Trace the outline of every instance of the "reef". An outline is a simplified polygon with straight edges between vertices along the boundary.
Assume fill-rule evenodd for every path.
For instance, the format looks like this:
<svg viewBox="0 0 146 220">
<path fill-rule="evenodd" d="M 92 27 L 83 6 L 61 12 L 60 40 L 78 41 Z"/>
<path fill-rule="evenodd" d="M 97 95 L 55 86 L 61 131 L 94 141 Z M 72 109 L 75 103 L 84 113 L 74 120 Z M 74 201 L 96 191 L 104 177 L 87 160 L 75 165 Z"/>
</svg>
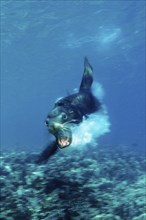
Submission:
<svg viewBox="0 0 146 220">
<path fill-rule="evenodd" d="M 145 159 L 143 154 L 130 150 L 125 147 L 111 147 L 89 146 L 81 151 L 77 151 L 62 153 L 62 151 L 49 159 L 48 163 L 40 165 L 35 164 L 36 153 L 20 152 L 1 152 L 0 183 L 1 192 L 0 195 L 0 207 L 1 211 L 0 220 L 18 220 L 22 219 L 29 220 L 111 220 L 146 220 L 146 215 L 143 208 L 146 204 L 145 195 L 146 180 L 145 171 Z"/>
</svg>

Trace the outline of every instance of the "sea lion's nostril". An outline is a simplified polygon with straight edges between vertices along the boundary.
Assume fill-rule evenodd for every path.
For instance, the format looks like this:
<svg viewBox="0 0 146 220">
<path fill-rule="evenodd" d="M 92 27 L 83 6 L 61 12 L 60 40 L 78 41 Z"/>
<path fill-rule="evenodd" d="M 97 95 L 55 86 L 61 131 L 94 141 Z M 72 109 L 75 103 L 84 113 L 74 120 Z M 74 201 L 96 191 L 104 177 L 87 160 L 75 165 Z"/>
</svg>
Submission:
<svg viewBox="0 0 146 220">
<path fill-rule="evenodd" d="M 49 120 L 47 118 L 45 121 L 45 125 L 48 126 L 49 124 Z"/>
</svg>

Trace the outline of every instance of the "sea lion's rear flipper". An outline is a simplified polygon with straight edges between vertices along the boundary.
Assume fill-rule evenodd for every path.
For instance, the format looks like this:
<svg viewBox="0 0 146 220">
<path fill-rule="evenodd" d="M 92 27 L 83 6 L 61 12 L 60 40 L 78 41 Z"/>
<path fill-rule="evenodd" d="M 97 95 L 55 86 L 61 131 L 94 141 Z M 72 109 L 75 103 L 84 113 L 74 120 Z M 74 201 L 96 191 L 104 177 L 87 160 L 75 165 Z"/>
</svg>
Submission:
<svg viewBox="0 0 146 220">
<path fill-rule="evenodd" d="M 84 62 L 84 71 L 82 79 L 80 86 L 80 90 L 78 91 L 86 90 L 90 90 L 93 80 L 93 69 L 88 60 L 87 57 L 85 57 Z"/>
<path fill-rule="evenodd" d="M 36 161 L 37 164 L 39 164 L 47 162 L 47 161 L 51 156 L 55 154 L 58 148 L 57 145 L 56 141 L 53 142 L 47 146 L 39 156 Z"/>
</svg>

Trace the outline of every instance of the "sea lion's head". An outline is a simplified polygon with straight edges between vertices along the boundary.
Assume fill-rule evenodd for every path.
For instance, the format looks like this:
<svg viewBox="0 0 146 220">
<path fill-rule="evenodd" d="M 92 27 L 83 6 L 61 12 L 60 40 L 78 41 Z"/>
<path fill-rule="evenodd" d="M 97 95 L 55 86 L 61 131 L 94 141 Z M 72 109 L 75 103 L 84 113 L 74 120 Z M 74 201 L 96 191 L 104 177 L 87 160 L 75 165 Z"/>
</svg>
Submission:
<svg viewBox="0 0 146 220">
<path fill-rule="evenodd" d="M 72 100 L 76 99 L 77 97 L 76 95 L 72 95 L 65 98 L 63 98 L 56 102 L 54 108 L 50 112 L 47 117 L 45 122 L 48 128 L 49 132 L 55 136 L 58 144 L 59 148 L 64 148 L 68 146 L 72 143 L 72 133 L 71 128 L 73 124 L 77 124 L 81 122 L 82 120 L 82 115 L 78 108 L 76 106 L 72 105 Z"/>
</svg>

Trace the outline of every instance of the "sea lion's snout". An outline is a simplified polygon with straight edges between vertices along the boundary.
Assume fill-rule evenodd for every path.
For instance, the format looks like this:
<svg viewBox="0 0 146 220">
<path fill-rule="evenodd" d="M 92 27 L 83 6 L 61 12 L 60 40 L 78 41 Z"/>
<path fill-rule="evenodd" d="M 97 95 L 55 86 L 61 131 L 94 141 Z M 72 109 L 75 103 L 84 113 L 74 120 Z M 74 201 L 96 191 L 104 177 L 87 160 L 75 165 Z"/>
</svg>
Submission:
<svg viewBox="0 0 146 220">
<path fill-rule="evenodd" d="M 66 126 L 62 124 L 56 122 L 52 124 L 48 127 L 49 132 L 53 134 L 56 138 L 57 139 L 58 147 L 61 148 L 61 149 L 66 147 L 70 145 L 72 141 L 72 133 L 69 127 Z"/>
<path fill-rule="evenodd" d="M 52 123 L 48 124 L 48 128 L 49 132 L 53 134 L 58 133 L 59 130 L 63 129 L 63 125 L 57 122 Z"/>
<path fill-rule="evenodd" d="M 61 148 L 61 149 L 66 147 L 70 145 L 72 141 L 72 133 L 69 127 L 66 123 L 62 123 L 62 121 L 58 120 L 56 119 L 58 118 L 47 118 L 45 121 L 46 126 L 48 127 L 48 131 L 56 137 L 57 141 L 58 147 Z"/>
<path fill-rule="evenodd" d="M 62 148 L 60 149 L 67 147 L 71 145 L 72 141 L 72 133 L 70 128 L 69 127 L 65 127 L 59 131 L 57 135 L 57 139 L 59 148 Z"/>
<path fill-rule="evenodd" d="M 62 110 L 60 108 L 56 107 L 49 113 L 49 114 L 46 119 L 45 122 L 46 126 L 47 126 L 50 133 L 55 134 L 57 131 L 58 133 L 58 130 L 62 129 L 63 125 L 66 121 L 67 117 L 66 113 L 62 112 Z"/>
</svg>

